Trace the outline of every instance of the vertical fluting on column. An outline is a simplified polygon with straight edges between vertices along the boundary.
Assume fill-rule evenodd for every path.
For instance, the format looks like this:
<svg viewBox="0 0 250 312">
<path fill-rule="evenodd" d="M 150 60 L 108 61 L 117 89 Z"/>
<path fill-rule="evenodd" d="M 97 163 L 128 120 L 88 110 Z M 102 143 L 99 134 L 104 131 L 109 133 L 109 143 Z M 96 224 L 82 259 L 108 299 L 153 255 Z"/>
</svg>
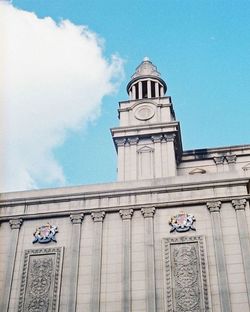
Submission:
<svg viewBox="0 0 250 312">
<path fill-rule="evenodd" d="M 133 210 L 131 209 L 124 209 L 119 212 L 122 219 L 122 247 L 123 251 L 122 258 L 122 306 L 121 312 L 130 312 L 131 310 L 131 219 L 133 214 Z"/>
<path fill-rule="evenodd" d="M 250 247 L 249 234 L 246 216 L 245 210 L 247 202 L 246 199 L 242 198 L 238 199 L 232 200 L 232 206 L 234 207 L 236 214 L 238 229 L 239 236 L 241 248 L 243 263 L 245 273 L 245 277 L 247 286 L 248 300 L 250 306 Z"/>
<path fill-rule="evenodd" d="M 219 291 L 220 303 L 222 312 L 230 312 L 231 310 L 230 297 L 226 265 L 224 247 L 223 240 L 223 236 L 221 226 L 220 211 L 221 205 L 221 201 L 212 201 L 207 203 L 207 207 L 211 214 L 213 237 L 215 252 L 215 256 L 217 271 Z"/>
<path fill-rule="evenodd" d="M 161 135 L 153 135 L 151 138 L 154 143 L 155 153 L 155 159 L 154 157 L 155 165 L 154 163 L 155 171 L 155 177 L 157 178 L 162 177 L 162 158 L 161 143 L 163 136 Z"/>
<path fill-rule="evenodd" d="M 81 233 L 81 226 L 84 215 L 83 213 L 80 213 L 76 214 L 72 214 L 70 215 L 70 219 L 72 223 L 71 237 L 70 250 L 70 266 L 69 283 L 68 294 L 67 311 L 72 311 L 72 312 L 76 311 L 77 297 L 78 280 L 79 262 L 80 251 Z"/>
<path fill-rule="evenodd" d="M 144 227 L 145 247 L 145 251 L 146 273 L 145 271 L 146 277 L 146 296 L 147 312 L 155 312 L 156 310 L 156 299 L 155 276 L 155 270 L 154 247 L 154 226 L 153 219 L 155 211 L 155 207 L 149 207 L 147 208 L 143 208 L 142 207 L 141 212 L 144 217 Z"/>
<path fill-rule="evenodd" d="M 90 311 L 92 312 L 99 312 L 100 310 L 100 302 L 101 280 L 101 275 L 102 253 L 102 232 L 103 220 L 105 216 L 105 212 L 103 211 L 98 211 L 100 212 L 95 212 L 91 213 L 91 216 L 94 222 L 94 234 L 92 252 L 92 283 L 91 288 Z"/>
<path fill-rule="evenodd" d="M 20 228 L 22 224 L 22 219 L 16 218 L 15 219 L 11 219 L 10 218 L 9 223 L 11 230 L 10 241 L 7 259 L 7 265 L 5 273 L 5 277 L 4 282 L 2 298 L 1 303 L 1 307 L 0 311 L 3 312 L 7 312 L 9 309 L 9 304 L 10 300 L 13 277 L 15 266 L 16 255 L 18 242 L 19 232 Z"/>
</svg>

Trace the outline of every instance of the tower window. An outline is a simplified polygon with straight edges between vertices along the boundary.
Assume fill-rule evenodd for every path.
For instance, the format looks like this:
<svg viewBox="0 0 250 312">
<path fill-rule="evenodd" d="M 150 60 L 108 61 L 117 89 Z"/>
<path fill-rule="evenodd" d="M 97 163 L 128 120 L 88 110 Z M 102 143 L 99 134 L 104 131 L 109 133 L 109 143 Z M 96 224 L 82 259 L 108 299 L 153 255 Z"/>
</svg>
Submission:
<svg viewBox="0 0 250 312">
<path fill-rule="evenodd" d="M 156 97 L 155 92 L 155 82 L 151 81 L 151 94 L 152 98 Z"/>
<path fill-rule="evenodd" d="M 135 84 L 135 90 L 136 94 L 135 95 L 135 99 L 139 99 L 139 88 L 138 84 L 139 83 Z"/>
<path fill-rule="evenodd" d="M 147 81 L 142 81 L 142 98 L 148 98 L 147 85 Z"/>
</svg>

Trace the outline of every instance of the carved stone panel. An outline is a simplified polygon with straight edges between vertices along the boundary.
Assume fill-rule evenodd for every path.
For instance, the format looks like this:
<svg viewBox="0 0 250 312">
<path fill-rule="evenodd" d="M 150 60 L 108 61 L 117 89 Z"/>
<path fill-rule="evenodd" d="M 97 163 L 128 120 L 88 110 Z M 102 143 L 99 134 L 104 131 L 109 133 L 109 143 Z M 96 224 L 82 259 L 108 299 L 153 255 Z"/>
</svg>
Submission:
<svg viewBox="0 0 250 312">
<path fill-rule="evenodd" d="M 163 239 L 164 258 L 165 278 L 165 288 L 164 293 L 166 305 L 166 311 L 170 312 L 193 312 L 210 311 L 209 306 L 206 264 L 204 246 L 204 238 L 200 236 L 193 236 L 195 237 L 187 236 L 189 237 L 169 238 Z"/>
<path fill-rule="evenodd" d="M 35 249 L 25 250 L 24 261 L 20 292 L 18 312 L 54 312 L 58 311 L 59 305 L 60 284 L 63 253 L 63 247 L 53 248 Z"/>
</svg>

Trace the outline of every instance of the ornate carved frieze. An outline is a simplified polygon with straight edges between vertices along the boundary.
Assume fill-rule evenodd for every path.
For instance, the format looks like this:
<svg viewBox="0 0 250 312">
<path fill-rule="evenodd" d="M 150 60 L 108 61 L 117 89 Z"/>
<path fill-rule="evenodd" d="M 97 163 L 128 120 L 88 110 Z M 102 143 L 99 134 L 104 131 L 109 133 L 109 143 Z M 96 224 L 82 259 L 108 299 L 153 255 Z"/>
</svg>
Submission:
<svg viewBox="0 0 250 312">
<path fill-rule="evenodd" d="M 58 248 L 53 248 L 37 249 L 25 250 L 24 261 L 20 292 L 18 312 L 56 312 L 58 309 L 60 290 L 61 266 L 63 254 L 63 247 Z"/>
<path fill-rule="evenodd" d="M 145 219 L 146 218 L 152 218 L 154 215 L 155 211 L 155 207 L 146 207 L 148 208 L 143 208 L 142 207 L 141 212 Z"/>
<path fill-rule="evenodd" d="M 121 146 L 125 146 L 126 140 L 127 142 L 126 138 L 115 138 L 114 141 L 115 139 L 115 143 L 118 147 Z"/>
<path fill-rule="evenodd" d="M 209 306 L 209 300 L 207 276 L 206 259 L 204 244 L 204 238 L 200 236 L 189 237 L 171 238 L 163 239 L 164 258 L 165 278 L 165 289 L 164 293 L 165 297 L 166 309 L 168 312 L 172 312 L 176 311 L 181 312 L 198 312 L 203 311 L 207 312 L 210 311 Z"/>
<path fill-rule="evenodd" d="M 82 213 L 78 213 L 80 214 L 72 214 L 70 215 L 70 219 L 73 224 L 81 224 L 83 220 L 84 216 L 84 214 Z"/>
<path fill-rule="evenodd" d="M 15 229 L 20 229 L 20 228 L 22 224 L 23 220 L 19 218 L 15 218 L 17 219 L 10 219 L 9 222 L 10 226 L 12 230 Z"/>
<path fill-rule="evenodd" d="M 133 213 L 133 209 L 123 209 L 119 211 L 120 215 L 122 219 L 123 220 L 127 220 L 132 218 Z"/>
<path fill-rule="evenodd" d="M 245 210 L 246 204 L 247 203 L 246 199 L 242 198 L 243 199 L 238 199 L 232 200 L 232 204 L 235 210 Z"/>
<path fill-rule="evenodd" d="M 103 222 L 103 220 L 105 216 L 105 212 L 103 211 L 98 211 L 100 212 L 95 212 L 91 213 L 91 216 L 94 222 Z"/>
<path fill-rule="evenodd" d="M 210 212 L 220 212 L 221 205 L 221 201 L 209 201 L 211 202 L 207 202 L 207 207 Z"/>
</svg>

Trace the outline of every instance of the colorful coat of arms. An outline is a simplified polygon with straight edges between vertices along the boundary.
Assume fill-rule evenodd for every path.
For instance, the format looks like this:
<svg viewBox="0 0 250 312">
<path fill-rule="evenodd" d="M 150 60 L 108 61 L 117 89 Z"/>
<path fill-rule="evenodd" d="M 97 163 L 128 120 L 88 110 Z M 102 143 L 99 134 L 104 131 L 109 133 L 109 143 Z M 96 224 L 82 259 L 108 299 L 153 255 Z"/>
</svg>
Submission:
<svg viewBox="0 0 250 312">
<path fill-rule="evenodd" d="M 193 215 L 182 212 L 172 217 L 169 223 L 171 226 L 170 232 L 172 232 L 176 230 L 178 232 L 185 232 L 190 230 L 190 229 L 195 231 L 196 230 L 193 224 L 195 220 L 195 218 Z"/>
<path fill-rule="evenodd" d="M 40 243 L 47 243 L 51 241 L 57 242 L 55 236 L 58 231 L 57 226 L 53 225 L 51 225 L 48 223 L 45 225 L 43 225 L 35 229 L 37 230 L 33 233 L 34 237 L 33 243 L 39 242 Z"/>
</svg>

